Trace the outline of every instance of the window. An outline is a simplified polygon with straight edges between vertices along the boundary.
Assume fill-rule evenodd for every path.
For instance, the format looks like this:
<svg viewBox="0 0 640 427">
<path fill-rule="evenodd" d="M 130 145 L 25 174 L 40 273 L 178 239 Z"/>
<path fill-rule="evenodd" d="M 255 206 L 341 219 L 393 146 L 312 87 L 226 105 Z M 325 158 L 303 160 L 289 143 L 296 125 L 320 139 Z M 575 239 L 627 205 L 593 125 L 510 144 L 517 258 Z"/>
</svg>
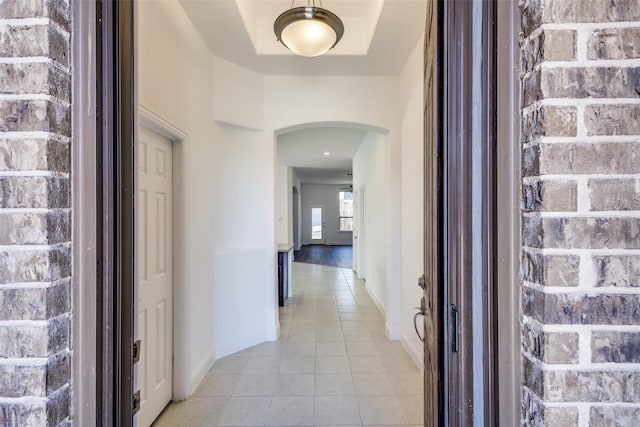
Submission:
<svg viewBox="0 0 640 427">
<path fill-rule="evenodd" d="M 339 191 L 339 232 L 349 232 L 353 231 L 353 196 L 352 192 L 348 191 Z"/>
</svg>

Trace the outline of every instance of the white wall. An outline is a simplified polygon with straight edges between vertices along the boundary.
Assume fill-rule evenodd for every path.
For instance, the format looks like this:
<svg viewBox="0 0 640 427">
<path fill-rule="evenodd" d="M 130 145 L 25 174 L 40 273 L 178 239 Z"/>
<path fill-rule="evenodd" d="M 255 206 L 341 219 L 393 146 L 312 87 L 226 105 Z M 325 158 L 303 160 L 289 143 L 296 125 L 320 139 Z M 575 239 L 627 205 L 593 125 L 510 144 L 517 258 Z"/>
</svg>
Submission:
<svg viewBox="0 0 640 427">
<path fill-rule="evenodd" d="M 293 200 L 293 187 L 298 188 L 298 197 L 300 197 L 300 193 L 301 184 L 299 178 L 293 168 L 285 166 L 277 166 L 276 171 L 276 242 L 279 244 L 287 244 L 294 243 L 293 222 L 293 209 L 294 205 Z M 300 216 L 298 233 L 301 233 L 301 223 L 302 219 Z M 298 200 L 298 208 L 300 211 L 300 200 Z"/>
<path fill-rule="evenodd" d="M 384 163 L 388 169 L 387 182 L 388 188 L 398 189 L 400 182 L 400 113 L 399 78 L 392 76 L 365 77 L 361 76 L 334 76 L 330 77 L 306 76 L 265 76 L 264 81 L 265 109 L 265 130 L 276 133 L 303 127 L 313 127 L 325 124 L 355 126 L 384 133 L 387 146 Z M 400 252 L 401 246 L 400 225 L 401 217 L 399 191 L 388 195 L 387 203 L 385 207 L 388 223 L 386 239 L 383 245 L 385 252 L 386 277 L 377 283 L 382 287 L 377 291 L 381 295 L 385 295 L 384 300 L 390 302 L 386 309 L 388 335 L 394 339 L 399 339 L 401 318 L 410 314 L 401 312 L 400 293 Z"/>
<path fill-rule="evenodd" d="M 364 231 L 361 223 L 358 237 L 365 240 L 366 288 L 372 298 L 387 317 L 388 321 L 388 298 L 389 286 L 387 249 L 389 244 L 389 220 L 388 197 L 389 187 L 388 143 L 386 135 L 376 132 L 369 132 L 360 146 L 353 159 L 353 187 L 361 195 L 365 192 L 365 206 Z"/>
<path fill-rule="evenodd" d="M 184 307 L 176 307 L 176 315 L 185 317 L 185 329 L 175 333 L 185 335 L 186 348 L 177 350 L 189 355 L 183 366 L 187 373 L 186 395 L 194 389 L 216 358 L 222 356 L 217 350 L 212 332 L 214 324 L 223 321 L 213 309 L 217 290 L 224 288 L 233 291 L 238 284 L 238 276 L 226 277 L 224 284 L 215 280 L 214 262 L 215 254 L 244 248 L 253 255 L 247 257 L 247 268 L 257 272 L 261 279 L 253 284 L 256 292 L 266 296 L 256 307 L 242 307 L 248 311 L 255 309 L 265 326 L 260 342 L 277 337 L 274 236 L 275 177 L 273 144 L 265 143 L 265 132 L 245 130 L 255 128 L 260 119 L 255 112 L 250 121 L 232 126 L 214 121 L 213 99 L 230 95 L 214 92 L 214 87 L 242 85 L 245 78 L 249 87 L 256 87 L 256 75 L 249 73 L 237 73 L 234 65 L 220 61 L 216 62 L 176 1 L 137 2 L 138 72 L 138 102 L 188 135 L 177 149 L 181 185 L 173 190 L 181 199 L 180 209 L 182 222 L 178 227 L 185 231 L 176 238 L 182 241 L 184 265 L 178 267 L 185 275 L 175 278 L 175 286 L 185 299 Z M 235 113 L 227 117 L 228 121 L 241 122 L 243 118 L 236 113 L 244 105 L 263 103 L 246 92 L 244 97 L 234 97 Z M 261 263 L 250 249 L 262 251 L 264 259 Z"/>
<path fill-rule="evenodd" d="M 263 81 L 262 76 L 252 71 L 220 58 L 213 56 L 213 70 L 215 77 L 213 81 L 213 106 L 212 117 L 217 121 L 249 129 L 262 130 L 264 126 L 264 111 L 262 103 L 255 101 L 262 100 L 263 94 Z"/>
<path fill-rule="evenodd" d="M 328 77 L 306 76 L 264 76 L 265 128 L 274 132 L 301 125 L 329 123 L 361 124 L 391 130 L 393 134 L 398 131 L 399 103 L 397 77 L 358 77 L 344 76 Z"/>
<path fill-rule="evenodd" d="M 424 133 L 422 107 L 423 103 L 423 76 L 422 72 L 424 39 L 422 38 L 416 45 L 402 71 L 400 81 L 402 114 L 401 131 L 401 178 L 399 189 L 402 213 L 401 229 L 402 249 L 401 259 L 402 309 L 401 334 L 400 338 L 403 345 L 419 366 L 423 367 L 423 345 L 416 335 L 413 326 L 413 307 L 419 306 L 422 291 L 417 285 L 417 279 L 424 271 L 424 152 L 423 145 Z"/>
<path fill-rule="evenodd" d="M 349 184 L 336 185 L 302 184 L 301 198 L 302 202 L 302 244 L 305 245 L 311 244 L 310 205 L 324 205 L 325 235 L 325 245 L 352 245 L 352 232 L 339 232 L 339 192 Z"/>
<path fill-rule="evenodd" d="M 386 170 L 386 192 L 378 196 L 368 190 L 368 200 L 380 205 L 381 225 L 369 245 L 384 248 L 385 253 L 372 253 L 381 269 L 375 272 L 375 280 L 369 285 L 372 295 L 386 310 L 388 332 L 392 338 L 405 337 L 406 319 L 412 314 L 407 305 L 412 296 L 404 295 L 400 263 L 405 233 L 400 233 L 401 206 L 402 152 L 412 146 L 405 144 L 419 132 L 414 113 L 408 113 L 422 92 L 416 85 L 416 95 L 400 97 L 401 85 L 409 93 L 421 65 L 400 77 L 333 77 L 261 76 L 212 56 L 175 0 L 153 2 L 137 1 L 138 37 L 139 103 L 188 135 L 176 150 L 181 176 L 179 187 L 174 189 L 181 197 L 181 237 L 184 275 L 175 279 L 186 300 L 184 312 L 186 341 L 188 387 L 192 390 L 219 354 L 212 335 L 213 325 L 222 321 L 213 309 L 217 290 L 238 288 L 237 278 L 215 274 L 215 257 L 229 252 L 252 254 L 246 258 L 247 267 L 257 272 L 254 290 L 265 297 L 254 310 L 264 318 L 264 340 L 276 339 L 277 333 L 276 252 L 276 194 L 277 174 L 275 158 L 275 140 L 278 133 L 296 127 L 332 123 L 382 130 L 383 134 L 372 133 L 371 146 L 384 145 L 384 153 L 373 153 L 379 168 Z M 287 173 L 287 204 L 296 177 Z M 253 89 L 234 93 L 227 88 L 247 87 Z M 257 261 L 256 251 L 264 253 L 264 262 Z M 415 280 L 411 270 L 409 286 L 414 286 Z M 234 107 L 228 111 L 223 110 L 227 102 Z M 292 232 L 288 224 L 286 234 L 288 241 Z M 405 197 L 413 197 L 412 190 Z"/>
<path fill-rule="evenodd" d="M 291 168 L 284 166 L 277 166 L 276 173 L 276 242 L 279 244 L 285 244 L 291 242 L 289 233 L 292 211 L 290 201 L 290 182 Z"/>
<path fill-rule="evenodd" d="M 295 250 L 299 250 L 301 248 L 302 230 L 302 212 L 301 189 L 301 182 L 298 176 L 292 168 L 290 185 L 291 191 L 291 216 L 289 221 L 291 230 L 291 242 L 296 244 Z M 295 225 L 295 221 L 292 216 L 297 216 L 297 242 L 295 238 L 296 233 L 293 229 Z M 293 187 L 297 188 L 297 193 L 293 194 Z M 292 198 L 297 197 L 297 202 L 296 204 Z M 292 208 L 297 207 L 296 211 Z"/>
</svg>

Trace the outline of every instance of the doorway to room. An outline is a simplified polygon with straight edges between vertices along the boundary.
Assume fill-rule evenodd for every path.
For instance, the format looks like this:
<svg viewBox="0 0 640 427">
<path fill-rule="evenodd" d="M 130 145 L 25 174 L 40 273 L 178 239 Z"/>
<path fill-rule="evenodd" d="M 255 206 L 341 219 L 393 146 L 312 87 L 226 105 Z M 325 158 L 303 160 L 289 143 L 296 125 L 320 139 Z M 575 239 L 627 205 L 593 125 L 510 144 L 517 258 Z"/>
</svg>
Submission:
<svg viewBox="0 0 640 427">
<path fill-rule="evenodd" d="M 311 205 L 309 208 L 310 236 L 309 236 L 311 244 L 315 244 L 322 245 L 325 243 L 325 231 L 326 227 L 324 205 Z"/>
<path fill-rule="evenodd" d="M 119 323 L 117 330 L 120 335 L 115 339 L 119 340 L 119 346 L 116 346 L 114 353 L 116 359 L 120 360 L 115 362 L 125 366 L 129 364 L 128 360 L 131 355 L 129 349 L 125 349 L 130 338 L 127 327 L 131 324 L 126 324 L 126 318 L 124 323 Z M 127 375 L 127 370 L 125 369 L 121 371 L 117 370 L 119 375 L 122 371 L 122 375 L 116 382 L 116 388 L 119 392 L 123 390 L 128 392 L 123 394 L 115 404 L 118 407 L 126 406 L 129 402 L 127 400 L 129 387 L 131 379 L 129 375 Z M 379 263 L 371 263 L 371 271 L 369 271 L 369 265 L 363 262 L 362 265 L 367 265 L 367 277 L 371 272 L 372 275 L 381 273 L 375 270 Z M 134 215 L 128 211 L 129 206 L 126 203 L 120 207 L 120 211 L 124 216 L 125 222 L 128 215 Z M 126 294 L 122 300 L 126 304 L 121 308 L 126 312 L 130 306 L 133 307 L 133 303 L 132 300 L 127 300 Z M 122 234 L 118 234 L 118 239 L 122 240 L 131 237 L 126 230 Z M 127 274 L 131 272 L 127 270 L 127 266 L 125 264 L 124 276 L 119 276 L 119 280 L 127 281 Z M 374 192 L 367 190 L 367 199 L 374 197 Z M 123 177 L 127 174 L 127 170 L 118 170 L 117 173 L 121 173 Z M 126 420 L 127 415 L 126 410 L 122 418 Z M 119 109 L 116 111 L 124 111 L 126 114 L 127 108 L 123 109 Z M 118 255 L 126 257 L 126 250 L 124 253 Z M 124 137 L 127 137 L 126 132 L 123 132 Z M 116 298 L 122 297 L 116 293 Z M 386 274 L 384 274 L 382 279 L 386 278 Z M 129 318 L 130 323 L 134 321 Z M 129 191 L 131 189 L 127 187 Z"/>
</svg>

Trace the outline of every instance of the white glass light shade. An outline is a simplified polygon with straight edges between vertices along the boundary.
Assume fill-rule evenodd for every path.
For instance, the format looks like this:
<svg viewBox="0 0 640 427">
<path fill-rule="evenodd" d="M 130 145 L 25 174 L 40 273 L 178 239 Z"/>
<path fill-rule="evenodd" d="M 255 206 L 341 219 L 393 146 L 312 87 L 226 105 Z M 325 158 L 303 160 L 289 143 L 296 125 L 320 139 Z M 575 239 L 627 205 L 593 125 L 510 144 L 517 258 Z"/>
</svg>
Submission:
<svg viewBox="0 0 640 427">
<path fill-rule="evenodd" d="M 329 25 L 317 20 L 302 20 L 291 23 L 283 29 L 281 37 L 282 43 L 295 53 L 302 56 L 309 57 L 319 56 L 328 51 L 336 42 L 337 37 L 335 32 Z"/>
<path fill-rule="evenodd" d="M 336 45 L 340 40 L 344 32 L 344 27 L 342 21 L 330 11 L 315 6 L 313 7 L 300 7 L 287 10 L 278 17 L 274 23 L 274 31 L 278 40 L 295 53 L 302 56 L 311 57 L 321 55 Z"/>
</svg>

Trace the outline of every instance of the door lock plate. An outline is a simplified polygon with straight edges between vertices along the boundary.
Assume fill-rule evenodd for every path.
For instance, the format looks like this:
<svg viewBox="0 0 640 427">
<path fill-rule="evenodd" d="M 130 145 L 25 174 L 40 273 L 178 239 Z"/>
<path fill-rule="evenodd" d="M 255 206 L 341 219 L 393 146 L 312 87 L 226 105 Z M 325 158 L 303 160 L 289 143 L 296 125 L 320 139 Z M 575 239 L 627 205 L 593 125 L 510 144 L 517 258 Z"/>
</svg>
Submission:
<svg viewBox="0 0 640 427">
<path fill-rule="evenodd" d="M 141 402 L 140 397 L 140 390 L 139 390 L 135 392 L 133 396 L 132 406 L 133 414 L 136 414 L 140 409 Z"/>
<path fill-rule="evenodd" d="M 134 364 L 138 362 L 140 358 L 141 350 L 141 340 L 137 340 L 133 345 L 133 362 Z"/>
<path fill-rule="evenodd" d="M 426 286 L 426 279 L 424 274 L 422 274 L 418 279 L 418 285 L 420 288 L 424 290 Z"/>
</svg>

